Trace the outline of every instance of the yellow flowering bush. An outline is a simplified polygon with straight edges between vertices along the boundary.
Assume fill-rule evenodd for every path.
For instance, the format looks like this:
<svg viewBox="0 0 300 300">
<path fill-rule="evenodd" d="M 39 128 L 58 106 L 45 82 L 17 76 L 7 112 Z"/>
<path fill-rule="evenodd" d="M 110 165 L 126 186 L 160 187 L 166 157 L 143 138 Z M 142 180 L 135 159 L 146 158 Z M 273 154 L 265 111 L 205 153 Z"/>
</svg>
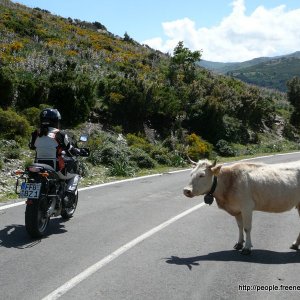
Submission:
<svg viewBox="0 0 300 300">
<path fill-rule="evenodd" d="M 188 148 L 187 153 L 191 159 L 195 160 L 196 161 L 203 158 L 209 158 L 212 152 L 212 145 L 205 141 L 200 137 L 194 133 L 192 133 L 186 137 L 186 141 L 188 145 Z"/>
</svg>

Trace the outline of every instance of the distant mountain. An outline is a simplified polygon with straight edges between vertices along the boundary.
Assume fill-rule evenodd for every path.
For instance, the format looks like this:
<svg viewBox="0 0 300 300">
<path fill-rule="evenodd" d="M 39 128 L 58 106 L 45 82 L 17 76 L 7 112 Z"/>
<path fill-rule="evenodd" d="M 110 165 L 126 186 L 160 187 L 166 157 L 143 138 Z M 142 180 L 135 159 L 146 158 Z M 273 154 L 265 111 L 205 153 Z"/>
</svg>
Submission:
<svg viewBox="0 0 300 300">
<path fill-rule="evenodd" d="M 295 76 L 300 76 L 300 51 L 296 52 L 288 55 L 273 57 L 262 57 L 243 62 L 223 63 L 206 61 L 204 60 L 199 62 L 200 66 L 215 72 L 231 76 L 239 79 L 247 83 L 278 90 L 286 93 L 286 84 L 288 80 Z"/>
</svg>

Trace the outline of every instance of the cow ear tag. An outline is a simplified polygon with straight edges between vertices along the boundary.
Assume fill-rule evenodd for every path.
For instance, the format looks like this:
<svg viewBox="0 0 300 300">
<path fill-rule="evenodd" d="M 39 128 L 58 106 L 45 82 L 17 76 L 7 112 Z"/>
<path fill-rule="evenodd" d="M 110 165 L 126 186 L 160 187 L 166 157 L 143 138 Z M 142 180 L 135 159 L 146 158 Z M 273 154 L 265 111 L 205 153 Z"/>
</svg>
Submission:
<svg viewBox="0 0 300 300">
<path fill-rule="evenodd" d="M 210 194 L 206 194 L 204 197 L 204 202 L 207 204 L 211 205 L 213 203 L 214 199 L 213 195 L 209 193 Z"/>
</svg>

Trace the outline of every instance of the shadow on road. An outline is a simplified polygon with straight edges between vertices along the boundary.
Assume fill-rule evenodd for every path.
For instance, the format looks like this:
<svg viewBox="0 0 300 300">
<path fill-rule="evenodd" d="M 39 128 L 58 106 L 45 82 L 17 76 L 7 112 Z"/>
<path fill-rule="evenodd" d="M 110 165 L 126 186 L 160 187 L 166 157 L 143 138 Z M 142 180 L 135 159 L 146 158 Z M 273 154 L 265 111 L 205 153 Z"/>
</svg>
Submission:
<svg viewBox="0 0 300 300">
<path fill-rule="evenodd" d="M 33 247 L 41 242 L 41 239 L 32 239 L 27 233 L 24 225 L 15 224 L 9 225 L 4 228 L 0 231 L 0 247 L 24 249 Z M 61 234 L 66 232 L 64 224 L 65 220 L 61 218 L 57 218 L 52 220 L 51 218 L 49 226 L 45 235 L 43 238 L 46 238 L 51 235 L 57 234 Z"/>
<path fill-rule="evenodd" d="M 211 253 L 205 255 L 193 257 L 182 257 L 172 256 L 165 261 L 169 264 L 183 265 L 187 266 L 191 270 L 193 266 L 197 266 L 200 265 L 201 261 L 222 261 L 224 262 L 229 261 L 242 262 L 264 264 L 291 264 L 300 263 L 300 251 L 278 252 L 267 250 L 252 250 L 251 255 L 247 256 L 243 255 L 235 250 L 230 250 L 226 251 L 222 251 Z"/>
</svg>

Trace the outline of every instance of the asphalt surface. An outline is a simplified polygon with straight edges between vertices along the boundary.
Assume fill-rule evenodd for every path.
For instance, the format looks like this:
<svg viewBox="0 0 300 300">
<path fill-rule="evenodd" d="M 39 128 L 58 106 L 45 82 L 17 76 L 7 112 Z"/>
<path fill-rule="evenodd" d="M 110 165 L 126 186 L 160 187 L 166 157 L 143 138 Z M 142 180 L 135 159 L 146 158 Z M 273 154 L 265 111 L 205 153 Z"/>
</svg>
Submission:
<svg viewBox="0 0 300 300">
<path fill-rule="evenodd" d="M 25 205 L 4 209 L 0 207 L 0 299 L 56 299 L 96 299 L 114 300 L 125 299 L 135 300 L 144 299 L 180 300 L 185 299 L 299 299 L 300 293 L 299 271 L 300 267 L 300 252 L 288 249 L 299 233 L 299 217 L 296 209 L 280 214 L 273 214 L 254 212 L 253 218 L 252 241 L 254 247 L 251 256 L 244 256 L 232 249 L 238 237 L 238 231 L 235 219 L 214 204 L 210 206 L 202 205 L 203 197 L 188 199 L 182 194 L 182 190 L 189 180 L 189 171 L 167 174 L 80 191 L 78 207 L 73 218 L 66 222 L 59 217 L 51 219 L 47 236 L 40 240 L 33 240 L 28 237 L 24 225 Z M 300 153 L 256 159 L 267 163 L 286 162 L 300 159 Z M 176 219 L 171 219 L 196 206 L 194 210 Z M 61 287 L 60 293 L 52 293 Z"/>
</svg>

